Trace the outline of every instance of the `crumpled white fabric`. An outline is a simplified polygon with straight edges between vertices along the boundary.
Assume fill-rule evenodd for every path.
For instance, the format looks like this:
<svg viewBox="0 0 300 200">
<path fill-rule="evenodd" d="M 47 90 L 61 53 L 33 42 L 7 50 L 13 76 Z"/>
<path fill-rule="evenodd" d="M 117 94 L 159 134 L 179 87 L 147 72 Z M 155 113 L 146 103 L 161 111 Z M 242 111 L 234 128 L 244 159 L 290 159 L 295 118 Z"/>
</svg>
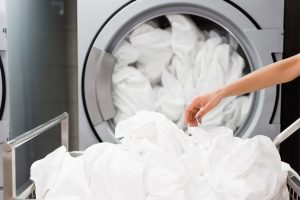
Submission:
<svg viewBox="0 0 300 200">
<path fill-rule="evenodd" d="M 178 80 L 171 73 L 165 69 L 164 69 L 162 73 L 161 82 L 162 86 L 158 86 L 154 88 L 156 100 L 155 101 L 155 110 L 162 113 L 167 116 L 167 117 L 173 121 L 178 121 L 185 107 L 185 100 L 184 91 L 182 86 Z"/>
<path fill-rule="evenodd" d="M 229 35 L 221 35 L 213 30 L 202 30 L 198 28 L 194 21 L 185 15 L 173 14 L 164 16 L 171 26 L 161 29 L 155 20 L 140 25 L 132 31 L 118 48 L 115 53 L 117 60 L 115 67 L 113 78 L 113 100 L 117 111 L 117 115 L 114 119 L 116 123 L 135 114 L 138 110 L 145 109 L 160 112 L 176 123 L 179 127 L 184 128 L 184 110 L 194 97 L 211 91 L 235 80 L 239 78 L 243 75 L 243 69 L 245 65 L 243 58 L 236 52 L 237 46 L 237 42 Z M 205 128 L 223 125 L 234 130 L 239 127 L 246 116 L 249 109 L 250 101 L 249 95 L 237 98 L 233 97 L 222 101 L 219 107 L 206 115 L 202 121 L 202 126 Z M 133 76 L 140 81 L 132 82 Z M 139 72 L 135 72 L 127 67 L 136 69 Z M 121 79 L 115 77 L 122 77 L 122 81 L 115 81 Z M 132 90 L 138 90 L 138 92 L 131 93 Z"/>
<path fill-rule="evenodd" d="M 160 82 L 162 71 L 170 61 L 173 53 L 171 50 L 171 34 L 169 30 L 165 30 L 158 28 L 154 27 L 147 23 L 145 23 L 136 28 L 129 36 L 129 40 L 134 47 L 141 53 L 137 60 L 136 66 L 149 80 L 152 84 L 156 84 Z"/>
<path fill-rule="evenodd" d="M 113 99 L 117 112 L 116 116 L 114 118 L 115 121 L 119 121 L 127 118 L 135 114 L 138 110 L 145 109 L 150 110 L 154 110 L 154 92 L 152 88 L 148 79 L 138 70 L 131 65 L 136 62 L 141 53 L 131 44 L 127 41 L 123 41 L 120 48 L 116 51 L 115 55 L 117 56 L 118 60 L 114 68 L 114 72 L 112 78 L 113 89 L 112 94 Z"/>
<path fill-rule="evenodd" d="M 76 196 L 60 196 L 58 197 L 48 197 L 43 200 L 80 200 L 80 198 Z"/>
<path fill-rule="evenodd" d="M 250 106 L 251 102 L 249 97 L 245 96 L 241 96 L 236 98 L 228 104 L 226 106 L 223 111 L 223 122 L 221 123 L 225 124 L 223 125 L 233 130 L 235 130 L 237 124 L 242 124 L 243 121 L 246 120 L 247 114 L 248 116 L 248 111 L 250 110 Z M 219 125 L 217 124 L 215 124 L 215 127 Z"/>
<path fill-rule="evenodd" d="M 251 200 L 255 199 L 264 200 L 289 200 L 286 183 L 287 171 L 291 171 L 290 166 L 281 161 L 278 151 L 270 139 L 265 136 L 258 136 L 248 139 L 235 138 L 231 129 L 224 127 L 218 127 L 207 131 L 200 127 L 188 129 L 188 134 L 184 132 L 175 124 L 160 113 L 145 111 L 141 111 L 132 117 L 118 123 L 116 127 L 116 137 L 121 138 L 121 144 L 100 143 L 89 147 L 80 157 L 71 158 L 62 147 L 50 154 L 45 158 L 33 164 L 31 170 L 31 178 L 35 182 L 37 196 L 52 199 L 65 197 L 84 200 L 93 199 L 118 200 L 208 200 Z"/>
<path fill-rule="evenodd" d="M 204 36 L 197 27 L 195 23 L 191 19 L 187 17 L 182 15 L 175 14 L 173 15 L 165 15 L 169 21 L 171 25 L 172 39 L 172 49 L 175 54 L 172 59 L 170 68 L 172 68 L 175 73 L 177 78 L 183 86 L 187 80 L 188 76 L 191 72 L 193 67 L 193 59 L 191 58 L 193 50 L 196 48 L 196 45 L 199 40 L 201 41 L 204 40 Z"/>
<path fill-rule="evenodd" d="M 113 200 L 127 199 L 134 200 L 138 200 L 145 199 L 145 194 L 143 184 L 143 180 L 144 164 L 129 152 L 124 150 L 116 145 L 108 143 L 100 143 L 102 144 L 92 146 L 86 150 L 82 156 L 74 158 L 67 154 L 64 147 L 61 147 L 47 156 L 55 159 L 45 158 L 34 163 L 31 168 L 31 178 L 34 182 L 36 187 L 36 194 L 38 199 L 57 200 L 61 199 L 80 200 L 94 200 L 98 199 Z M 55 168 L 57 173 L 48 173 L 47 166 L 55 166 Z M 61 154 L 64 154 L 66 158 L 63 160 L 58 160 L 57 162 L 53 162 L 56 158 L 60 158 Z M 48 180 L 52 181 L 52 185 L 46 185 L 46 190 L 40 190 L 49 182 Z"/>
<path fill-rule="evenodd" d="M 136 159 L 136 155 L 124 150 L 117 145 L 112 144 L 108 143 L 102 143 L 102 145 L 96 145 L 92 146 L 85 151 L 83 155 L 84 171 L 89 184 L 90 189 L 94 199 L 117 200 L 124 200 L 128 199 L 133 200 L 140 200 L 145 198 L 145 194 L 143 185 L 143 181 L 144 163 Z"/>
<path fill-rule="evenodd" d="M 66 152 L 65 147 L 61 147 L 57 149 L 52 153 L 46 156 L 42 161 L 38 161 L 32 164 L 31 169 L 31 176 L 30 178 L 35 181 L 35 189 L 37 194 L 37 198 L 40 199 L 44 198 L 44 196 L 48 191 L 48 190 L 54 186 L 55 182 L 60 170 L 61 166 L 66 155 Z M 38 170 L 42 168 L 44 169 L 42 170 Z"/>
<path fill-rule="evenodd" d="M 212 130 L 208 133 L 195 129 L 191 130 L 192 135 L 197 135 L 199 143 L 200 145 L 204 141 L 205 145 L 209 145 L 209 149 L 206 149 L 202 159 L 208 160 L 202 166 L 202 172 L 206 177 L 208 179 L 206 184 L 210 185 L 211 190 L 218 195 L 215 199 L 220 199 L 220 195 L 225 199 L 283 199 L 279 196 L 283 195 L 277 191 L 282 191 L 282 187 L 286 185 L 287 172 L 281 170 L 281 162 L 279 154 L 276 148 L 270 139 L 265 136 L 255 136 L 254 138 L 242 140 L 243 139 L 232 137 L 232 130 L 221 127 Z M 284 199 L 289 199 L 286 195 Z"/>
<path fill-rule="evenodd" d="M 89 188 L 88 184 L 83 173 L 82 159 L 81 157 L 75 158 L 71 157 L 66 151 L 66 147 L 62 146 L 41 160 L 37 161 L 32 165 L 31 170 L 31 175 L 30 179 L 34 181 L 36 189 L 36 195 L 37 199 L 55 199 L 59 198 L 80 199 L 92 199 L 92 195 Z"/>
<path fill-rule="evenodd" d="M 120 48 L 117 49 L 115 53 L 115 56 L 118 58 L 115 67 L 116 69 L 116 65 L 118 70 L 118 67 L 127 66 L 132 64 L 135 63 L 140 55 L 140 52 L 135 47 L 125 40 L 121 43 Z"/>
</svg>

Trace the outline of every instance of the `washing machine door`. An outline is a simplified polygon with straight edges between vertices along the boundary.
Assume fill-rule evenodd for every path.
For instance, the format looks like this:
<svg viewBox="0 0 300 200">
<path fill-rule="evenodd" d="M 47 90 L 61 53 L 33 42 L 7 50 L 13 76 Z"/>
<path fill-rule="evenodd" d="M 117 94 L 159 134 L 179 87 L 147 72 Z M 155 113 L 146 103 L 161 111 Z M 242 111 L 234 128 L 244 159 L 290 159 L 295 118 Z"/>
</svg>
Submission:
<svg viewBox="0 0 300 200">
<path fill-rule="evenodd" d="M 85 109 L 89 122 L 94 133 L 98 140 L 101 141 L 117 142 L 114 137 L 114 127 L 111 119 L 116 115 L 116 111 L 113 104 L 112 93 L 112 78 L 113 70 L 116 59 L 110 54 L 96 47 L 92 47 L 89 54 L 85 68 L 84 74 L 82 78 L 82 93 L 84 101 Z"/>
<path fill-rule="evenodd" d="M 1 121 L 4 111 L 5 102 L 6 96 L 6 85 L 5 80 L 4 65 L 2 61 L 1 55 L 0 57 L 0 119 Z"/>
<path fill-rule="evenodd" d="M 220 26 L 234 37 L 244 52 L 251 69 L 253 71 L 265 65 L 273 62 L 271 53 L 276 52 L 281 52 L 282 46 L 281 42 L 282 36 L 280 30 L 261 30 L 258 24 L 250 17 L 236 7 L 226 1 L 214 0 L 167 0 L 163 1 L 157 0 L 141 0 L 137 1 L 132 1 L 117 11 L 102 25 L 92 41 L 89 49 L 86 55 L 82 75 L 82 92 L 83 102 L 87 118 L 92 129 L 99 141 L 118 142 L 114 137 L 114 123 L 112 119 L 116 113 L 112 99 L 112 76 L 115 59 L 112 55 L 122 40 L 135 28 L 144 22 L 162 15 L 178 13 L 196 16 L 212 21 Z M 243 124 L 235 134 L 242 137 L 248 137 L 254 134 L 265 134 L 274 139 L 279 130 L 279 125 L 271 123 L 276 111 L 277 103 L 278 91 L 275 86 L 252 94 L 252 99 L 251 108 L 247 118 Z"/>
</svg>

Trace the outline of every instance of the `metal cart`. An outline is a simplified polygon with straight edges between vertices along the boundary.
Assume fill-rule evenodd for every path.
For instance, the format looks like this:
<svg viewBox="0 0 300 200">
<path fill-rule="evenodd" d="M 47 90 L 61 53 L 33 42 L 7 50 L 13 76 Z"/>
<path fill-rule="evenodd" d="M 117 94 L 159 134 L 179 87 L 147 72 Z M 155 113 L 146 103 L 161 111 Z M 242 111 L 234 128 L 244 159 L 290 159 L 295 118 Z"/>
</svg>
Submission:
<svg viewBox="0 0 300 200">
<path fill-rule="evenodd" d="M 4 200 L 35 200 L 35 188 L 34 183 L 32 183 L 17 194 L 16 185 L 16 170 L 15 166 L 16 162 L 15 155 L 15 150 L 22 145 L 38 136 L 53 127 L 59 125 L 61 126 L 61 144 L 65 146 L 68 151 L 68 141 L 69 133 L 68 114 L 64 113 L 57 117 L 41 125 L 34 129 L 29 131 L 10 141 L 3 144 L 3 163 L 4 185 Z M 274 144 L 277 146 L 281 143 L 287 138 L 300 128 L 300 118 L 292 124 L 278 135 L 274 140 Z M 291 200 L 300 200 L 300 181 L 295 177 L 288 177 L 287 181 L 287 185 L 289 190 Z M 69 152 L 73 156 L 78 156 L 82 154 L 79 150 L 74 152 Z"/>
</svg>

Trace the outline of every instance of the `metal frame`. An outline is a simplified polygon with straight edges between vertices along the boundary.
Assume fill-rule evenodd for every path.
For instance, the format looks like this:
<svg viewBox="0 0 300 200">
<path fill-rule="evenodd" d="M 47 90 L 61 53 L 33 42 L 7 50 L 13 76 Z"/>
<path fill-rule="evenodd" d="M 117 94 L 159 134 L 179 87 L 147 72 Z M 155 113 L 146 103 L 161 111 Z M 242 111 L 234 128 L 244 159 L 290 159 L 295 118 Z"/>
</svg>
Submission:
<svg viewBox="0 0 300 200">
<path fill-rule="evenodd" d="M 276 146 L 280 145 L 280 144 L 295 132 L 299 129 L 300 129 L 300 118 L 299 118 L 294 122 L 278 135 L 277 135 L 273 141 Z"/>
<path fill-rule="evenodd" d="M 3 154 L 2 152 L 3 160 L 4 196 L 4 200 L 9 200 L 26 199 L 34 190 L 34 184 L 32 184 L 24 190 L 21 194 L 17 195 L 16 188 L 16 158 L 15 153 L 16 155 L 16 149 L 31 140 L 40 135 L 51 128 L 59 124 L 60 124 L 61 128 L 61 144 L 65 146 L 68 151 L 69 135 L 69 118 L 68 113 L 64 113 L 49 121 L 23 134 L 3 144 Z"/>
</svg>

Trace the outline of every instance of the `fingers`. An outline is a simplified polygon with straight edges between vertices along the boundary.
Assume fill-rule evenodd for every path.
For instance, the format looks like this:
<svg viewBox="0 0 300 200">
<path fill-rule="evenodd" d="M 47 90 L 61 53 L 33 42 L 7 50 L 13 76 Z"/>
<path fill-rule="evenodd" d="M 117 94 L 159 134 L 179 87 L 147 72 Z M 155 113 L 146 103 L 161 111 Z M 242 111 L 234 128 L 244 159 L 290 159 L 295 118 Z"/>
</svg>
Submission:
<svg viewBox="0 0 300 200">
<path fill-rule="evenodd" d="M 202 95 L 204 96 L 199 96 L 194 99 L 190 105 L 186 108 L 185 113 L 185 117 L 184 119 L 185 125 L 191 125 L 189 126 L 194 127 L 198 126 L 198 124 L 202 122 L 202 118 L 211 108 L 212 107 L 208 97 L 210 96 L 206 95 Z"/>
<path fill-rule="evenodd" d="M 184 118 L 184 124 L 187 126 L 189 122 L 189 114 L 190 110 L 189 112 L 189 106 L 185 109 Z"/>
<path fill-rule="evenodd" d="M 221 96 L 216 93 L 208 93 L 208 94 L 196 97 L 192 102 L 187 108 L 185 112 L 185 120 L 184 118 L 185 125 L 196 126 L 198 126 L 198 123 L 201 123 L 202 121 L 203 116 L 211 110 L 216 106 L 217 106 L 220 101 L 222 100 L 222 96 Z"/>
<path fill-rule="evenodd" d="M 192 116 L 194 106 L 193 105 L 193 101 L 191 104 L 186 107 L 184 115 L 184 121 L 185 125 L 188 125 L 189 124 L 191 119 L 191 114 Z"/>
<path fill-rule="evenodd" d="M 203 117 L 206 113 L 204 109 L 205 108 L 202 108 L 196 113 L 195 118 L 198 122 L 199 123 L 201 124 L 202 123 L 202 119 Z"/>
<path fill-rule="evenodd" d="M 191 109 L 190 106 L 192 106 L 192 103 L 187 110 L 186 108 L 185 117 L 185 123 L 186 125 L 190 125 L 192 127 L 199 126 L 197 125 L 202 123 L 202 119 L 205 114 L 209 112 L 212 108 L 213 107 L 211 103 L 207 103 L 199 108 L 195 108 Z"/>
<path fill-rule="evenodd" d="M 195 118 L 200 125 L 202 123 L 202 119 L 203 115 L 200 114 L 200 110 L 201 111 L 200 109 L 196 114 Z"/>
<path fill-rule="evenodd" d="M 186 126 L 190 125 L 191 126 L 197 126 L 198 124 L 195 117 L 196 114 L 199 110 L 199 108 L 196 108 L 192 102 L 186 109 L 185 111 L 184 118 L 184 122 Z"/>
<path fill-rule="evenodd" d="M 197 112 L 195 116 L 196 120 L 200 123 L 202 123 L 202 119 L 206 113 L 207 113 L 213 108 L 212 104 L 208 103 L 210 104 L 206 104 L 203 108 L 202 106 L 198 112 Z"/>
<path fill-rule="evenodd" d="M 192 106 L 194 105 L 190 105 L 185 111 L 185 113 L 184 117 L 185 117 L 184 121 L 185 125 L 195 126 L 199 125 L 198 124 L 195 117 L 196 113 L 200 110 L 194 107 Z"/>
<path fill-rule="evenodd" d="M 195 117 L 195 114 L 193 114 L 193 116 L 189 121 L 189 125 L 192 127 L 194 127 L 198 126 L 198 123 Z"/>
<path fill-rule="evenodd" d="M 184 122 L 187 127 L 188 125 L 192 127 L 194 127 L 198 126 L 198 123 L 196 119 L 196 115 L 199 110 L 201 106 L 201 99 L 197 98 L 196 97 L 186 109 L 185 111 Z"/>
</svg>

